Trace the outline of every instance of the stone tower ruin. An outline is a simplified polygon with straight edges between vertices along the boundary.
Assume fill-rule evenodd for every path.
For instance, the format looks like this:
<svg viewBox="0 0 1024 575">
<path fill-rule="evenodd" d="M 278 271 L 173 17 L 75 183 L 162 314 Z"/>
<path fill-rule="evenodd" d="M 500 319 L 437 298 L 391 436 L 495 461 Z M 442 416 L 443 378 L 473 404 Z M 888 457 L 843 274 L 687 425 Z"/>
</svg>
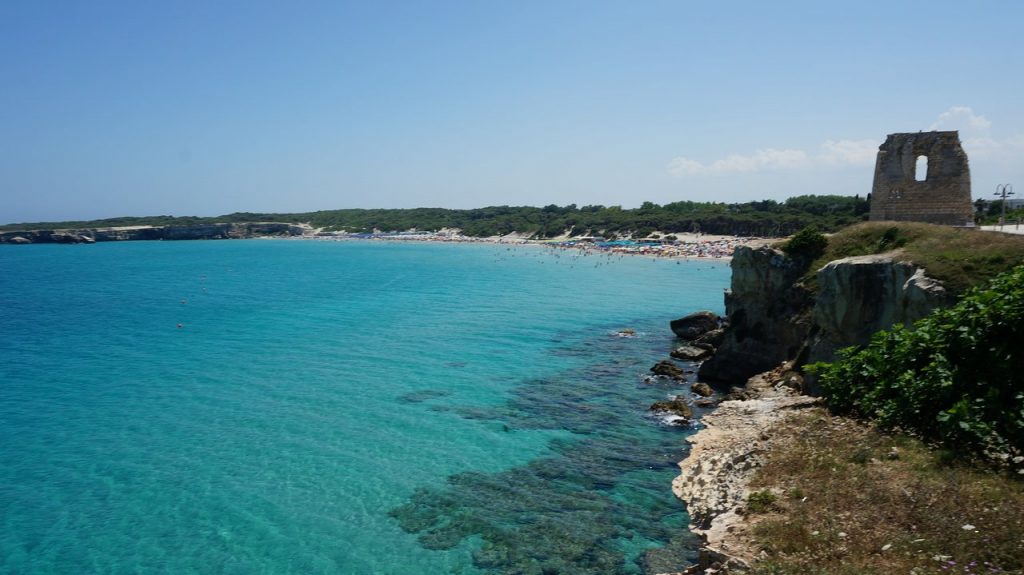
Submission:
<svg viewBox="0 0 1024 575">
<path fill-rule="evenodd" d="M 968 158 L 961 146 L 957 131 L 933 131 L 929 132 L 890 134 L 880 148 L 877 156 L 870 210 L 870 220 L 916 221 L 955 226 L 973 226 L 973 215 Z"/>
</svg>

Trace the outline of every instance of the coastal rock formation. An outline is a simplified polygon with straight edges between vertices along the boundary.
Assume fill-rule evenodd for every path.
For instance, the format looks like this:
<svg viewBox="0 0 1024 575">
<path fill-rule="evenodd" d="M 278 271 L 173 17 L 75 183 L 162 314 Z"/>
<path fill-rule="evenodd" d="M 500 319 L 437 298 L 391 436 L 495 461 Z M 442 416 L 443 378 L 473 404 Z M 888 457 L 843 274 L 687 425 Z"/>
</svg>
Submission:
<svg viewBox="0 0 1024 575">
<path fill-rule="evenodd" d="M 768 248 L 738 248 L 732 263 L 733 271 L 731 289 L 726 295 L 726 308 L 729 325 L 715 355 L 700 366 L 700 378 L 738 384 L 714 412 L 700 419 L 705 428 L 687 440 L 693 445 L 672 488 L 686 504 L 692 520 L 691 530 L 705 540 L 699 564 L 682 573 L 722 574 L 746 570 L 759 550 L 747 547 L 745 534 L 756 521 L 744 516 L 749 482 L 773 444 L 773 429 L 779 429 L 797 410 L 816 404 L 819 399 L 798 394 L 816 392 L 813 377 L 799 373 L 799 367 L 808 362 L 833 360 L 839 348 L 867 343 L 874 333 L 897 324 L 907 325 L 954 301 L 940 282 L 926 276 L 924 270 L 901 259 L 898 253 L 853 257 L 830 262 L 817 271 L 815 294 L 799 283 L 805 268 L 781 252 Z"/>
<path fill-rule="evenodd" d="M 707 357 L 713 352 L 713 348 L 711 349 L 689 345 L 683 345 L 670 352 L 670 356 L 676 359 L 687 361 L 698 361 Z"/>
<path fill-rule="evenodd" d="M 951 299 L 940 282 L 926 276 L 924 270 L 909 262 L 897 261 L 888 255 L 870 255 L 842 259 L 830 262 L 817 272 L 819 291 L 814 305 L 813 318 L 817 331 L 811 343 L 808 362 L 833 360 L 837 350 L 850 346 L 866 344 L 874 333 L 898 324 L 909 326 L 938 308 L 951 304 Z"/>
<path fill-rule="evenodd" d="M 676 380 L 681 381 L 685 380 L 685 372 L 669 360 L 662 360 L 650 368 L 650 372 L 656 375 L 667 377 Z"/>
<path fill-rule="evenodd" d="M 803 273 L 801 265 L 773 248 L 739 248 L 733 262 L 732 290 L 726 295 L 726 309 L 730 325 L 716 354 L 702 365 L 699 377 L 747 385 L 733 388 L 728 400 L 700 421 L 706 427 L 689 439 L 692 446 L 689 456 L 680 465 L 682 474 L 672 483 L 675 494 L 686 503 L 692 522 L 691 529 L 705 540 L 699 565 L 684 573 L 727 573 L 745 570 L 757 550 L 745 548 L 741 534 L 751 526 L 742 515 L 748 493 L 747 484 L 772 444 L 772 427 L 782 425 L 796 409 L 815 404 L 818 400 L 798 393 L 815 391 L 813 377 L 802 376 L 796 368 L 809 361 L 830 361 L 842 347 L 867 343 L 874 332 L 899 324 L 908 325 L 953 301 L 940 282 L 927 277 L 923 270 L 893 254 L 853 257 L 830 262 L 817 271 L 818 290 L 816 296 L 797 282 Z"/>
<path fill-rule="evenodd" d="M 711 397 L 714 393 L 711 387 L 707 383 L 701 382 L 696 382 L 691 385 L 691 391 L 696 394 L 706 398 Z"/>
<path fill-rule="evenodd" d="M 721 345 L 725 338 L 726 330 L 723 326 L 722 327 L 709 331 L 694 339 L 692 343 L 695 345 L 708 345 L 714 348 L 716 348 Z"/>
<path fill-rule="evenodd" d="M 811 317 L 809 311 L 810 293 L 796 282 L 804 271 L 799 263 L 777 250 L 766 246 L 760 248 L 738 247 L 733 258 L 731 288 L 725 295 L 726 314 L 729 324 L 716 354 L 702 364 L 699 373 L 700 379 L 741 384 L 753 375 L 770 369 L 786 359 L 796 355 L 810 331 Z"/>
<path fill-rule="evenodd" d="M 656 413 L 672 415 L 680 418 L 678 423 L 689 423 L 693 416 L 693 413 L 691 408 L 684 398 L 677 396 L 669 400 L 660 401 L 656 402 L 650 406 L 649 410 Z"/>
<path fill-rule="evenodd" d="M 848 346 L 866 344 L 874 333 L 897 324 L 909 325 L 936 309 L 951 304 L 952 300 L 940 282 L 926 276 L 925 271 L 893 254 L 859 256 L 829 262 L 817 272 L 818 291 L 815 295 L 798 282 L 803 272 L 799 264 L 781 252 L 767 247 L 756 249 L 740 247 L 734 256 L 731 288 L 725 299 L 729 324 L 722 342 L 713 356 L 703 363 L 699 371 L 699 379 L 740 385 L 755 374 L 763 372 L 784 361 L 797 360 L 798 364 L 833 360 L 837 351 Z M 815 391 L 810 378 L 810 392 Z"/>
<path fill-rule="evenodd" d="M 692 340 L 697 338 L 708 332 L 719 328 L 721 320 L 720 316 L 710 311 L 699 311 L 670 322 L 670 327 L 677 337 L 687 340 Z"/>
<path fill-rule="evenodd" d="M 819 399 L 798 395 L 766 374 L 752 379 L 748 386 L 754 399 L 725 401 L 714 411 L 700 419 L 705 428 L 687 439 L 692 447 L 687 458 L 680 463 L 681 474 L 673 481 L 673 492 L 686 503 L 691 520 L 691 530 L 704 540 L 699 565 L 685 573 L 725 573 L 746 568 L 757 551 L 738 545 L 730 533 L 744 521 L 742 515 L 749 492 L 747 486 L 753 474 L 763 463 L 764 454 L 771 448 L 771 427 L 784 425 L 786 419 L 801 409 L 818 403 Z"/>
<path fill-rule="evenodd" d="M 95 240 L 88 235 L 72 232 L 63 231 L 65 232 L 54 232 L 49 236 L 52 243 L 72 244 L 85 243 L 93 243 Z"/>
<path fill-rule="evenodd" d="M 144 226 L 82 229 L 78 230 L 26 230 L 6 232 L 0 232 L 0 243 L 88 243 L 108 241 L 159 240 L 230 239 L 248 238 L 267 236 L 299 236 L 308 233 L 312 230 L 306 226 L 285 223 L 267 222 L 250 222 L 246 223 L 222 223 L 172 226 Z"/>
</svg>

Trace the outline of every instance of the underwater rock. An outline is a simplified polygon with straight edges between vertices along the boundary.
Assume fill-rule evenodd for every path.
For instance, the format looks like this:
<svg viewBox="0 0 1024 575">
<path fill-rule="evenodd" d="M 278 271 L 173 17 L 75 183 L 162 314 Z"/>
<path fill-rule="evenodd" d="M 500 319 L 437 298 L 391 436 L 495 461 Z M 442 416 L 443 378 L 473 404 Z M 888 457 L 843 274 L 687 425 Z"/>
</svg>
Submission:
<svg viewBox="0 0 1024 575">
<path fill-rule="evenodd" d="M 588 364 L 545 377 L 516 382 L 506 401 L 498 404 L 441 406 L 426 404 L 423 409 L 446 409 L 464 418 L 493 422 L 495 428 L 509 430 L 559 430 L 572 434 L 550 440 L 551 455 L 493 473 L 465 472 L 450 476 L 445 483 L 419 486 L 407 500 L 389 511 L 389 517 L 427 549 L 449 549 L 463 544 L 471 548 L 473 566 L 488 575 L 532 574 L 587 575 L 616 575 L 654 573 L 694 562 L 699 541 L 686 529 L 690 519 L 664 485 L 686 450 L 676 433 L 639 416 L 638 409 L 664 397 L 662 388 L 679 385 L 675 380 L 649 374 L 650 381 L 661 382 L 660 387 L 620 385 L 664 353 L 663 340 L 642 346 L 643 338 L 627 341 L 613 336 L 617 326 L 604 332 L 607 336 L 560 348 L 553 353 L 586 360 Z M 414 403 L 437 396 L 428 389 L 404 395 L 403 400 Z M 666 412 L 658 419 L 685 426 L 690 419 Z M 680 378 L 686 372 L 666 360 Z"/>
<path fill-rule="evenodd" d="M 429 400 L 444 397 L 451 395 L 451 391 L 441 390 L 419 390 L 410 392 L 402 395 L 397 398 L 399 402 L 412 404 L 419 403 Z"/>
</svg>

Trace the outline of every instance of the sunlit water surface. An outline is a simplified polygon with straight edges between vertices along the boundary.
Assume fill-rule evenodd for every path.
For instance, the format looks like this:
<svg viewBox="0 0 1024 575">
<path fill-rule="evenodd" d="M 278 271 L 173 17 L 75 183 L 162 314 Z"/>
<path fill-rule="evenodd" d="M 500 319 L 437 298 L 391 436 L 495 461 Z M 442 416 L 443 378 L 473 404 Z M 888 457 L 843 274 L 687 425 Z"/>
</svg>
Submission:
<svg viewBox="0 0 1024 575">
<path fill-rule="evenodd" d="M 677 461 L 685 454 L 685 433 L 648 416 L 646 406 L 684 388 L 643 382 L 646 369 L 672 349 L 668 320 L 698 309 L 720 310 L 729 272 L 726 263 L 586 256 L 534 247 L 411 243 L 252 240 L 0 246 L 0 573 L 237 573 L 241 574 L 652 573 L 678 566 L 693 554 L 684 510 L 669 492 Z M 623 328 L 636 329 L 638 337 L 615 336 Z"/>
</svg>

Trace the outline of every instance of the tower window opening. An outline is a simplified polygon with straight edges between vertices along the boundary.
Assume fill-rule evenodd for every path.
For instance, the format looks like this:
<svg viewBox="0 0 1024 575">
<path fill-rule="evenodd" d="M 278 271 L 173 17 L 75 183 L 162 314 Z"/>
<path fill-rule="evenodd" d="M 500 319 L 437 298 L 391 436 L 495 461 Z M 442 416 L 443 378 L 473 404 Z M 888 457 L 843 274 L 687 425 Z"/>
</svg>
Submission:
<svg viewBox="0 0 1024 575">
<path fill-rule="evenodd" d="M 922 182 L 927 180 L 928 172 L 928 157 L 923 155 L 917 157 L 915 171 L 915 181 Z"/>
</svg>

